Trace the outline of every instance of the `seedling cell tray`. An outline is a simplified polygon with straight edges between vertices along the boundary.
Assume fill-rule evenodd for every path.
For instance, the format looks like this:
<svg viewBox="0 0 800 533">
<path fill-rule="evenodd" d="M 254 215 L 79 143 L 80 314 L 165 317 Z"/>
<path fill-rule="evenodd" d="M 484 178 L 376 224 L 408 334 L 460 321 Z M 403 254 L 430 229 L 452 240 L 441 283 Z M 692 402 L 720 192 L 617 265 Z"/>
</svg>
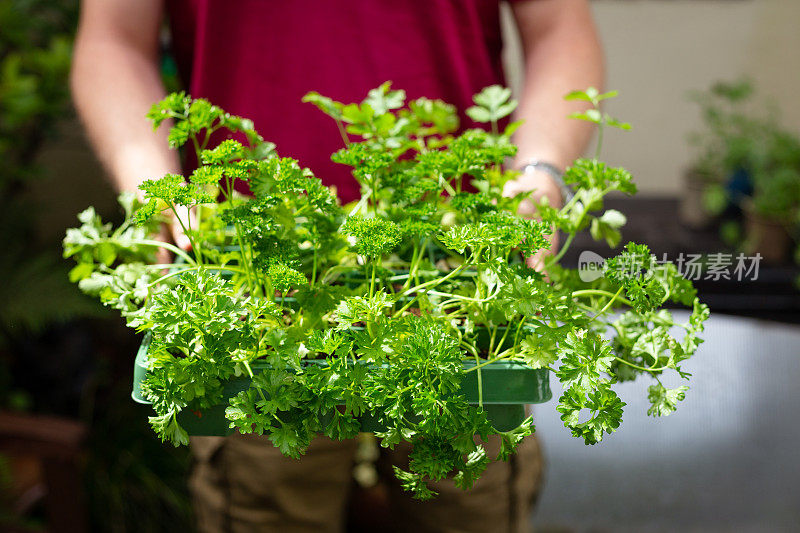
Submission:
<svg viewBox="0 0 800 533">
<path fill-rule="evenodd" d="M 552 397 L 549 382 L 549 372 L 545 369 L 532 369 L 520 363 L 499 361 L 489 364 L 481 368 L 483 403 L 488 418 L 497 430 L 506 431 L 516 428 L 526 416 L 525 405 L 548 402 Z M 234 432 L 225 416 L 226 403 L 199 412 L 184 410 L 178 416 L 179 422 L 191 436 L 226 436 Z M 150 404 L 142 395 L 140 386 L 147 374 L 147 357 L 151 336 L 146 335 L 139 349 L 135 360 L 132 397 L 137 403 Z M 461 386 L 461 391 L 470 403 L 478 405 L 478 372 L 465 373 Z M 248 388 L 251 379 L 247 375 L 230 379 L 225 386 L 225 397 L 229 398 Z M 376 417 L 366 415 L 361 417 L 361 428 L 365 433 L 384 430 Z M 467 370 L 476 365 L 475 361 L 465 360 L 464 365 Z M 308 360 L 303 364 L 323 364 L 319 361 Z M 264 366 L 253 365 L 253 371 L 258 372 Z"/>
</svg>

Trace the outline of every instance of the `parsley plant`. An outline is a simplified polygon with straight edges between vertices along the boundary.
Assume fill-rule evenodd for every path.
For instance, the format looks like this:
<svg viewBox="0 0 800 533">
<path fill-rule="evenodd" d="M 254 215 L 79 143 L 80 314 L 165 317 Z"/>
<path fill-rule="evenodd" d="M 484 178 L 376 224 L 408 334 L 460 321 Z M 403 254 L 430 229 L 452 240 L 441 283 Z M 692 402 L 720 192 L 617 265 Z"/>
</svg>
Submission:
<svg viewBox="0 0 800 533">
<path fill-rule="evenodd" d="M 578 160 L 565 174 L 576 195 L 559 210 L 541 202 L 537 221 L 514 215 L 527 194 L 504 198 L 503 185 L 519 175 L 502 164 L 517 152 L 510 137 L 519 124 L 499 125 L 517 107 L 508 90 L 495 86 L 482 91 L 466 114 L 488 127 L 459 132 L 457 111 L 450 104 L 423 98 L 407 102 L 405 93 L 385 82 L 359 103 L 344 104 L 312 92 L 304 98 L 334 120 L 344 145 L 331 159 L 350 168 L 362 191 L 360 201 L 342 207 L 334 192 L 292 158 L 280 157 L 249 120 L 229 114 L 205 100 L 177 93 L 154 105 L 148 116 L 155 126 L 171 119 L 170 146 L 194 150 L 201 165 L 187 177 L 171 175 L 143 182 L 144 205 L 128 192 L 119 197 L 127 218 L 119 229 L 103 223 L 91 208 L 80 214 L 81 227 L 67 231 L 63 254 L 77 260 L 71 276 L 81 288 L 122 313 L 131 327 L 151 335 L 147 377 L 141 388 L 155 409 L 151 427 L 165 440 L 184 445 L 189 438 L 177 415 L 224 404 L 231 429 L 265 435 L 287 456 L 300 457 L 316 434 L 344 440 L 360 432 L 362 415 L 376 418 L 383 429 L 376 434 L 385 448 L 405 441 L 412 444 L 409 469 L 395 471 L 405 487 L 421 499 L 434 496 L 427 482 L 452 477 L 460 488 L 469 489 L 490 461 L 508 459 L 521 439 L 535 430 L 530 417 L 508 432 L 495 429 L 481 402 L 471 405 L 459 391 L 464 376 L 482 369 L 501 361 L 513 361 L 533 369 L 549 369 L 566 388 L 556 407 L 570 432 L 592 445 L 620 427 L 624 405 L 614 390 L 617 383 L 645 375 L 654 381 L 648 392 L 651 416 L 669 415 L 686 394 L 687 386 L 668 390 L 661 377 L 670 372 L 689 379 L 681 364 L 696 352 L 708 311 L 673 265 L 656 264 L 646 246 L 631 243 L 606 265 L 604 277 L 588 284 L 558 263 L 577 232 L 587 230 L 616 247 L 625 216 L 602 205 L 610 192 L 635 193 L 630 174 L 593 158 Z M 165 211 L 193 206 L 197 222 L 184 228 L 192 243 L 192 254 L 151 238 Z M 600 102 L 615 95 L 590 89 L 567 96 L 592 103 L 591 109 L 574 117 L 606 127 L 630 128 L 599 110 Z M 553 226 L 567 234 L 566 245 L 548 260 L 546 276 L 527 267 L 521 257 L 546 248 Z M 690 321 L 678 324 L 663 306 L 668 300 L 692 307 Z M 250 385 L 233 396 L 226 395 L 225 383 L 245 375 Z M 502 440 L 499 457 L 489 457 L 484 443 L 493 434 Z M 154 264 L 158 246 L 174 252 L 174 263 Z M 216 147 L 209 147 L 212 132 L 224 129 L 232 134 Z M 233 183 L 247 183 L 253 196 L 236 193 Z"/>
</svg>

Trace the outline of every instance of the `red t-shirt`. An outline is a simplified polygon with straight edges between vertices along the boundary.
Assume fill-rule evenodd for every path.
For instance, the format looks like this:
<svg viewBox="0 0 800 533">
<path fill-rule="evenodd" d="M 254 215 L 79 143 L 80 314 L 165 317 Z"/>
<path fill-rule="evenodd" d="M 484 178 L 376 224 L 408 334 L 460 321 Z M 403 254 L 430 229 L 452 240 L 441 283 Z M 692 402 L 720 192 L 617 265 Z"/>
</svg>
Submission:
<svg viewBox="0 0 800 533">
<path fill-rule="evenodd" d="M 390 79 L 396 89 L 405 89 L 409 98 L 425 97 L 441 99 L 459 107 L 463 127 L 474 125 L 462 113 L 472 102 L 472 95 L 488 85 L 505 83 L 500 59 L 502 46 L 499 19 L 499 0 L 167 0 L 167 8 L 172 30 L 173 49 L 182 79 L 192 97 L 204 97 L 229 112 L 251 118 L 264 138 L 277 144 L 279 155 L 297 158 L 301 165 L 311 168 L 326 185 L 335 185 L 343 203 L 359 198 L 358 186 L 347 167 L 330 162 L 330 154 L 343 146 L 334 121 L 309 104 L 301 103 L 301 97 L 311 89 L 344 103 L 360 102 L 369 90 Z"/>
</svg>

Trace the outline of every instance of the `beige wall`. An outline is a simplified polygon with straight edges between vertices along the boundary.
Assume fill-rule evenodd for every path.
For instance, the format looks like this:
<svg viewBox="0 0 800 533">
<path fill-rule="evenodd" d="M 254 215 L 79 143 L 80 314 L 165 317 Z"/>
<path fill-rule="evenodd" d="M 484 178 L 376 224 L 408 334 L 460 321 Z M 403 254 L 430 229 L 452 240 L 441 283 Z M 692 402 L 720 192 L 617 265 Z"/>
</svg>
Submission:
<svg viewBox="0 0 800 533">
<path fill-rule="evenodd" d="M 764 93 L 775 97 L 784 111 L 786 124 L 800 131 L 800 0 L 595 0 L 593 6 L 608 58 L 608 88 L 620 90 L 621 97 L 608 106 L 609 113 L 634 124 L 634 132 L 611 134 L 607 141 L 603 156 L 612 163 L 625 166 L 633 173 L 641 191 L 646 194 L 676 194 L 681 190 L 681 171 L 691 161 L 691 150 L 686 141 L 687 133 L 699 125 L 696 107 L 685 99 L 688 91 L 708 87 L 714 80 L 735 78 L 743 74 L 753 76 Z M 509 79 L 512 84 L 518 84 L 518 44 L 512 34 L 507 52 Z"/>
</svg>

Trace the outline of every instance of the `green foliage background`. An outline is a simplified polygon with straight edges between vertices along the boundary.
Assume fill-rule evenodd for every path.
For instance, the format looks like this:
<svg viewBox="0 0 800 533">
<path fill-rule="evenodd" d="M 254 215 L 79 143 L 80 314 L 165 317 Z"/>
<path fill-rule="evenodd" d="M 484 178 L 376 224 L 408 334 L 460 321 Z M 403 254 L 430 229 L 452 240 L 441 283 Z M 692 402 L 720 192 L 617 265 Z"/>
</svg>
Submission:
<svg viewBox="0 0 800 533">
<path fill-rule="evenodd" d="M 57 242 L 43 242 L 35 230 L 44 211 L 32 189 L 52 171 L 37 162 L 44 146 L 58 141 L 55 132 L 59 123 L 73 115 L 69 101 L 68 77 L 73 38 L 78 16 L 78 0 L 0 0 L 0 197 L 0 233 L 3 237 L 0 269 L 0 408 L 79 418 L 90 426 L 85 474 L 91 529 L 95 531 L 158 531 L 176 527 L 186 531 L 192 520 L 184 483 L 189 461 L 186 450 L 164 452 L 147 428 L 144 415 L 130 402 L 128 385 L 133 349 L 130 335 L 122 333 L 98 340 L 92 337 L 99 331 L 120 331 L 95 303 L 76 292 L 67 279 L 68 270 Z M 38 508 L 31 518 L 14 517 L 0 501 L 0 530 L 12 524 L 36 524 L 41 518 Z M 12 481 L 3 478 L 3 487 Z M 72 350 L 76 342 L 82 349 Z"/>
</svg>

